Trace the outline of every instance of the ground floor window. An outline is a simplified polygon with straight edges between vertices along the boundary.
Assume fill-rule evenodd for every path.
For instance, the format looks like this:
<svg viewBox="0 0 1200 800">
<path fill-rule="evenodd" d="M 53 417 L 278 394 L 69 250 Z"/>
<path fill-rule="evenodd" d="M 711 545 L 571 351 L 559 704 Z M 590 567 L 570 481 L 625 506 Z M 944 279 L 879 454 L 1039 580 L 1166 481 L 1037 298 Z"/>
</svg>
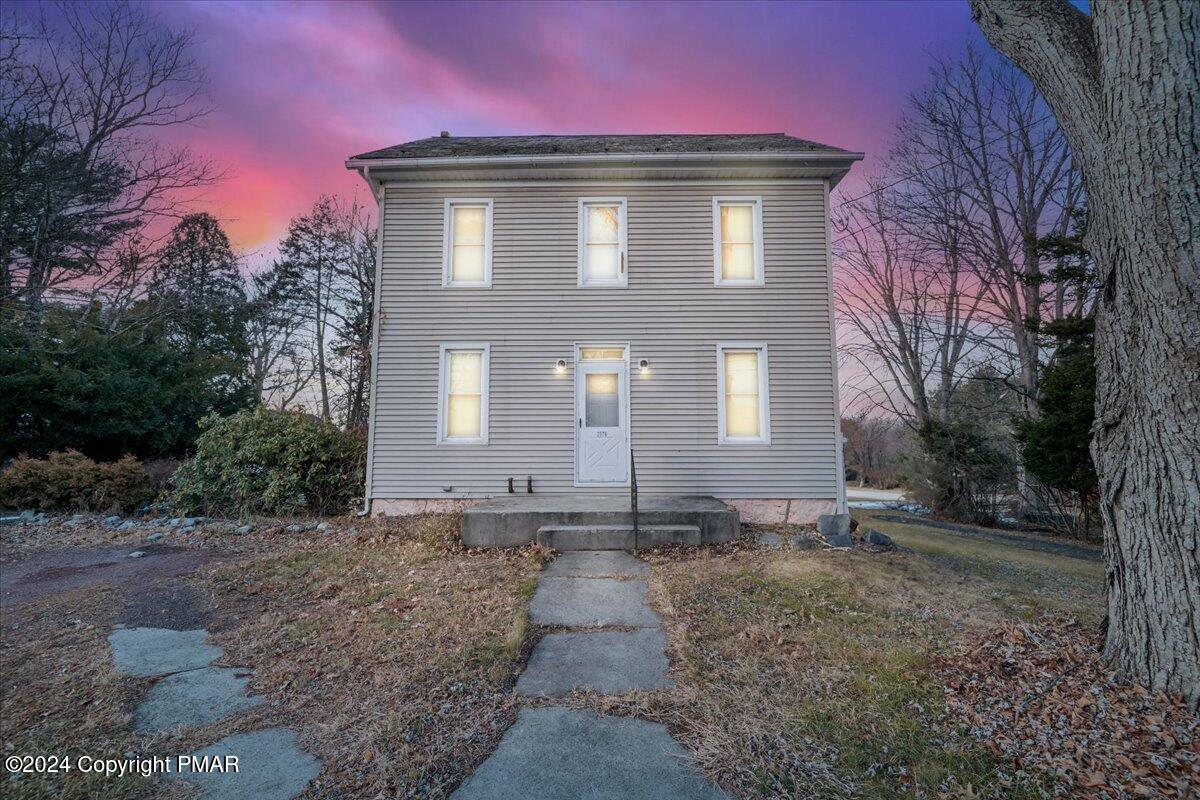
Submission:
<svg viewBox="0 0 1200 800">
<path fill-rule="evenodd" d="M 765 444 L 770 442 L 769 424 L 770 420 L 767 360 L 767 346 L 762 343 L 731 342 L 717 344 L 718 402 L 718 444 Z"/>
<path fill-rule="evenodd" d="M 488 431 L 488 384 L 490 352 L 488 344 L 448 344 L 441 347 L 439 378 L 438 443 L 459 444 L 486 444 Z"/>
</svg>

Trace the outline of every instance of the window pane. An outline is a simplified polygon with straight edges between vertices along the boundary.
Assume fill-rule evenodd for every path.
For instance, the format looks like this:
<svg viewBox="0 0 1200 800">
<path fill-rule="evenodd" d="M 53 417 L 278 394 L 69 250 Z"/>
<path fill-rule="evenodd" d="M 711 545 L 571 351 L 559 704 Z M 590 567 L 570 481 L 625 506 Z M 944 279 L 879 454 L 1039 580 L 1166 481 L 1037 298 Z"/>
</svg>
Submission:
<svg viewBox="0 0 1200 800">
<path fill-rule="evenodd" d="M 727 395 L 726 414 L 726 436 L 732 438 L 756 438 L 760 437 L 759 426 L 759 405 L 757 396 Z"/>
<path fill-rule="evenodd" d="M 480 394 L 481 390 L 482 364 L 482 353 L 475 351 L 451 351 L 449 355 L 450 369 L 449 394 L 470 393 Z"/>
<path fill-rule="evenodd" d="M 461 245 L 455 244 L 452 251 L 451 276 L 451 281 L 474 282 L 481 282 L 485 280 L 484 261 L 484 247 L 480 245 Z"/>
<path fill-rule="evenodd" d="M 590 428 L 597 427 L 620 427 L 618 390 L 619 382 L 618 373 L 588 373 L 585 379 L 585 426 Z"/>
<path fill-rule="evenodd" d="M 753 206 L 745 205 L 722 205 L 720 209 L 721 227 L 721 237 L 723 243 L 750 243 L 754 242 L 753 219 Z"/>
<path fill-rule="evenodd" d="M 446 438 L 454 438 L 475 439 L 481 436 L 481 397 L 477 394 L 460 394 L 450 396 L 448 401 Z"/>
<path fill-rule="evenodd" d="M 725 436 L 733 438 L 760 438 L 758 351 L 729 351 L 724 354 L 725 384 Z"/>
<path fill-rule="evenodd" d="M 723 244 L 722 248 L 721 271 L 723 279 L 732 280 L 753 280 L 755 276 L 754 255 L 754 246 L 750 244 Z"/>
<path fill-rule="evenodd" d="M 588 205 L 587 210 L 587 234 L 586 241 L 590 243 L 618 243 L 619 213 L 619 206 L 602 206 Z"/>
<path fill-rule="evenodd" d="M 453 240 L 455 244 L 480 244 L 484 242 L 486 218 L 486 211 L 485 207 L 460 206 L 453 206 Z"/>
<path fill-rule="evenodd" d="M 588 244 L 586 248 L 585 283 L 595 280 L 604 281 L 615 281 L 618 277 L 618 244 Z"/>
<path fill-rule="evenodd" d="M 580 349 L 580 359 L 584 361 L 595 360 L 624 360 L 625 356 L 625 352 L 623 348 L 615 347 L 611 348 L 601 347 L 584 347 Z"/>
</svg>

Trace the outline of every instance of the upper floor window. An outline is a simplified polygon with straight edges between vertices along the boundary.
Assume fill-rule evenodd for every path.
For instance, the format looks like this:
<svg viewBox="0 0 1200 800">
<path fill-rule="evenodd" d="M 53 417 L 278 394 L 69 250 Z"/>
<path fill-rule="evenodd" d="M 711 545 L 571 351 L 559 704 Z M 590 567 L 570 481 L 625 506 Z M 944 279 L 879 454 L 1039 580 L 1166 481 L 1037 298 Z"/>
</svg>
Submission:
<svg viewBox="0 0 1200 800">
<path fill-rule="evenodd" d="M 770 444 L 769 422 L 770 418 L 766 343 L 722 343 L 717 345 L 718 394 L 718 444 Z"/>
<path fill-rule="evenodd" d="M 489 372 L 490 350 L 489 344 L 442 344 L 440 351 L 438 418 L 438 443 L 486 444 L 488 436 Z"/>
<path fill-rule="evenodd" d="M 762 236 L 762 203 L 760 197 L 713 197 L 713 221 L 715 286 L 762 286 L 764 282 L 764 266 Z"/>
<path fill-rule="evenodd" d="M 578 285 L 586 287 L 596 286 L 619 287 L 627 286 L 626 249 L 626 198 L 581 198 L 579 202 L 578 219 Z"/>
<path fill-rule="evenodd" d="M 490 287 L 492 276 L 492 220 L 493 204 L 491 199 L 447 199 L 445 203 L 444 222 L 443 283 L 445 287 Z"/>
</svg>

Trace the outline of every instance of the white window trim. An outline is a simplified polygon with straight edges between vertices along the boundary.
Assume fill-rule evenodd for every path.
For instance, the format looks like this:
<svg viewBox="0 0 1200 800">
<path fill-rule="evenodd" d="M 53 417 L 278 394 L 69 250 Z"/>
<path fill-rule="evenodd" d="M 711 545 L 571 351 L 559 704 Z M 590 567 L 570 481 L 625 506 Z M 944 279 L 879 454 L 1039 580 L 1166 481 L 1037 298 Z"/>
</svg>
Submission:
<svg viewBox="0 0 1200 800">
<path fill-rule="evenodd" d="M 438 393 L 437 406 L 437 444 L 447 446 L 476 446 L 488 444 L 488 437 L 490 402 L 489 380 L 490 368 L 490 347 L 489 343 L 467 342 L 452 342 L 439 345 Z M 475 439 L 447 438 L 445 434 L 447 403 L 448 354 L 453 351 L 482 351 L 481 380 L 481 414 L 480 437 Z"/>
<path fill-rule="evenodd" d="M 493 218 L 494 204 L 492 198 L 445 198 L 444 204 L 442 270 L 443 276 L 442 284 L 444 288 L 490 288 L 492 284 Z M 480 281 L 452 281 L 451 256 L 453 242 L 452 221 L 452 209 L 456 206 L 485 206 L 484 257 L 484 279 Z"/>
<path fill-rule="evenodd" d="M 745 287 L 765 285 L 765 269 L 762 214 L 762 196 L 713 196 L 712 201 L 714 259 L 714 285 L 718 287 Z M 736 205 L 752 205 L 752 210 L 754 237 L 754 279 L 722 279 L 722 240 L 720 214 L 720 207 L 725 204 Z"/>
<path fill-rule="evenodd" d="M 629 271 L 627 239 L 627 197 L 582 197 L 578 199 L 577 212 L 577 286 L 589 288 L 627 288 Z M 585 281 L 586 229 L 586 206 L 601 205 L 619 205 L 618 220 L 618 252 L 619 266 L 618 279 L 614 281 Z"/>
<path fill-rule="evenodd" d="M 770 406 L 768 360 L 768 345 L 763 342 L 744 342 L 734 341 L 716 343 L 718 418 L 717 445 L 750 445 L 765 446 L 771 444 L 770 423 Z M 724 353 L 728 350 L 758 350 L 759 405 L 761 434 L 758 438 L 726 437 L 725 376 Z"/>
</svg>

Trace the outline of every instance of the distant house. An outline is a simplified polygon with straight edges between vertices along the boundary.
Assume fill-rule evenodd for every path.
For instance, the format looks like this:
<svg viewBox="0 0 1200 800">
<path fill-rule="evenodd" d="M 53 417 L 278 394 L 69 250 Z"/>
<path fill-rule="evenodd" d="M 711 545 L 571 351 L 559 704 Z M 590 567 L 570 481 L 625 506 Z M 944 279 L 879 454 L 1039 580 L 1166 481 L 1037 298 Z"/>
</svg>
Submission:
<svg viewBox="0 0 1200 800">
<path fill-rule="evenodd" d="M 661 495 L 712 495 L 740 509 L 743 518 L 808 522 L 844 503 L 828 231 L 829 191 L 862 155 L 782 134 L 714 135 L 433 137 L 365 153 L 346 162 L 367 179 L 379 201 L 381 230 L 366 496 L 374 514 L 393 514 L 460 506 L 513 492 L 552 495 L 629 493 L 632 453 L 640 492 Z"/>
</svg>

